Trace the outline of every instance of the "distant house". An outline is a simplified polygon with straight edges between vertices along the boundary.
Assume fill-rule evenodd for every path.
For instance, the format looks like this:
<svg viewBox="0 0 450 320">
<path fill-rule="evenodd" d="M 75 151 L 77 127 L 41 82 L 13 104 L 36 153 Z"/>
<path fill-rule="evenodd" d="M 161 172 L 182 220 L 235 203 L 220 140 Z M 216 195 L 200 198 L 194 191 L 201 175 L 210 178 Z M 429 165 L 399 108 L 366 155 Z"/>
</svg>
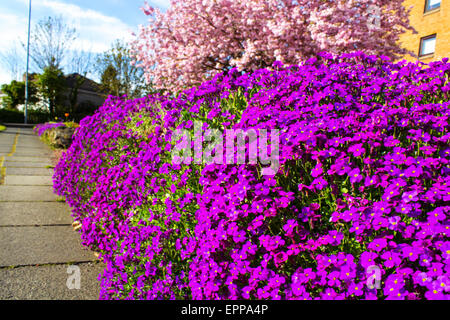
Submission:
<svg viewBox="0 0 450 320">
<path fill-rule="evenodd" d="M 104 103 L 105 99 L 105 94 L 101 89 L 99 84 L 92 80 L 77 73 L 74 73 L 66 76 L 66 81 L 67 91 L 65 95 L 66 97 L 64 105 L 69 108 L 71 107 L 71 97 L 77 90 L 77 97 L 74 112 L 82 112 L 89 111 L 85 109 L 96 109 Z"/>
<path fill-rule="evenodd" d="M 76 73 L 65 76 L 66 84 L 66 90 L 63 96 L 63 100 L 59 104 L 64 108 L 64 112 L 72 113 L 80 115 L 85 115 L 92 114 L 97 108 L 103 104 L 107 95 L 101 90 L 101 85 L 95 82 L 95 81 Z M 36 110 L 48 110 L 48 104 L 39 92 L 37 95 L 39 100 L 37 103 L 29 107 Z M 39 75 L 36 73 L 31 73 L 29 76 L 29 80 L 36 83 Z M 18 105 L 18 110 L 21 111 L 24 109 L 24 105 Z M 25 81 L 26 77 L 24 73 L 23 77 L 23 81 Z M 0 99 L 4 94 L 0 92 Z M 76 101 L 72 98 L 76 95 Z"/>
</svg>

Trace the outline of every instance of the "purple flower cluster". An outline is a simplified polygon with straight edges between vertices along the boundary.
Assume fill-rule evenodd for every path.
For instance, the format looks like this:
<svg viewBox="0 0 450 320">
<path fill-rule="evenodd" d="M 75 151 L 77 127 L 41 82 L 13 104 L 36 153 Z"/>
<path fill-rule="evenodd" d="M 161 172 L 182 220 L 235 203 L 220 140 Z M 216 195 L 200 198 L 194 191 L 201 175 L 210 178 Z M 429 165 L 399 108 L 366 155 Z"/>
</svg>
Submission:
<svg viewBox="0 0 450 320">
<path fill-rule="evenodd" d="M 54 188 L 72 206 L 74 218 L 82 224 L 81 233 L 84 244 L 98 251 L 106 266 L 101 278 L 101 299 L 448 299 L 450 295 L 450 222 L 449 218 L 450 182 L 449 84 L 450 65 L 446 60 L 426 65 L 402 62 L 393 63 L 384 57 L 369 56 L 359 53 L 334 56 L 324 53 L 297 66 L 285 67 L 276 62 L 271 70 L 263 69 L 251 74 L 242 75 L 235 70 L 175 96 L 159 95 L 133 100 L 110 97 L 96 114 L 83 120 L 71 146 L 63 155 L 54 175 Z M 171 151 L 175 143 L 171 138 L 176 129 L 192 130 L 193 120 L 204 121 L 204 129 L 280 129 L 280 169 L 275 176 L 260 175 L 263 164 L 204 164 L 172 164 Z M 380 287 L 368 285 L 373 279 L 372 270 L 378 270 Z"/>
<path fill-rule="evenodd" d="M 37 136 L 42 136 L 46 131 L 59 127 L 63 127 L 66 125 L 63 123 L 45 123 L 41 124 L 38 124 L 34 127 L 33 131 L 39 135 Z"/>
</svg>

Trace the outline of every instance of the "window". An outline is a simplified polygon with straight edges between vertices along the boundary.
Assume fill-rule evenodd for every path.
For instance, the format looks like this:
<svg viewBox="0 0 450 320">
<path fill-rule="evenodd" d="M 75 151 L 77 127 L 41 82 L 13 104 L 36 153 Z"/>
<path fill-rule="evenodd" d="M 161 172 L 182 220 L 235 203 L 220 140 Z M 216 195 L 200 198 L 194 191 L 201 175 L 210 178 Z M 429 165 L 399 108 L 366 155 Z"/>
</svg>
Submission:
<svg viewBox="0 0 450 320">
<path fill-rule="evenodd" d="M 436 9 L 440 8 L 441 2 L 441 0 L 425 0 L 425 12 L 431 11 Z"/>
<path fill-rule="evenodd" d="M 436 34 L 421 38 L 420 43 L 419 53 L 419 57 L 422 56 L 433 54 L 435 52 L 436 40 Z"/>
</svg>

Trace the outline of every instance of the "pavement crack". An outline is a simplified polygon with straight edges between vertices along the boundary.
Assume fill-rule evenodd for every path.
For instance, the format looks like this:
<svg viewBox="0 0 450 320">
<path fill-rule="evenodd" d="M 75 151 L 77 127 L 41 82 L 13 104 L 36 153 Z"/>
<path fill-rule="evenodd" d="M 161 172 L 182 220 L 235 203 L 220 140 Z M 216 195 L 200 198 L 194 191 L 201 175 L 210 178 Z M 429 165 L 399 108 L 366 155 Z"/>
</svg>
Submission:
<svg viewBox="0 0 450 320">
<path fill-rule="evenodd" d="M 83 260 L 79 261 L 59 262 L 50 263 L 34 264 L 26 264 L 18 265 L 4 266 L 0 266 L 0 270 L 11 269 L 21 268 L 28 267 L 46 267 L 50 266 L 67 265 L 67 266 L 72 265 L 94 264 L 98 264 L 102 263 L 101 261 L 97 259 L 98 260 L 93 259 L 95 260 Z"/>
<path fill-rule="evenodd" d="M 10 228 L 14 227 L 15 228 L 34 227 L 55 227 L 68 226 L 72 226 L 72 224 L 68 223 L 63 223 L 59 224 L 38 224 L 20 225 L 0 225 L 0 228 Z"/>
</svg>

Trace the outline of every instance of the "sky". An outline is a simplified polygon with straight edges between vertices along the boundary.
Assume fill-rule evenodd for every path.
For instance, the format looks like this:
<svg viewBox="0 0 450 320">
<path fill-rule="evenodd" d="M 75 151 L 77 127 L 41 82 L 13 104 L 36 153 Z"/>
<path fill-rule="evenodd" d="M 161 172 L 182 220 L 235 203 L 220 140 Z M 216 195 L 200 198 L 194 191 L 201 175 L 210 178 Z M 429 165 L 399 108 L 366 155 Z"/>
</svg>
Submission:
<svg viewBox="0 0 450 320">
<path fill-rule="evenodd" d="M 31 27 L 39 21 L 50 16 L 54 17 L 62 16 L 66 23 L 76 28 L 78 37 L 73 44 L 74 48 L 100 53 L 108 50 L 116 39 L 127 40 L 132 39 L 131 33 L 138 30 L 138 26 L 147 24 L 147 18 L 140 8 L 144 5 L 145 0 L 32 0 Z M 19 42 L 26 43 L 28 23 L 28 0 L 0 0 L 0 54 L 10 52 L 15 46 L 17 51 L 23 53 L 23 71 L 25 71 L 26 63 L 25 51 Z M 0 63 L 0 84 L 9 83 L 12 79 L 11 71 Z M 170 0 L 148 0 L 149 5 L 165 10 L 170 4 Z"/>
</svg>

